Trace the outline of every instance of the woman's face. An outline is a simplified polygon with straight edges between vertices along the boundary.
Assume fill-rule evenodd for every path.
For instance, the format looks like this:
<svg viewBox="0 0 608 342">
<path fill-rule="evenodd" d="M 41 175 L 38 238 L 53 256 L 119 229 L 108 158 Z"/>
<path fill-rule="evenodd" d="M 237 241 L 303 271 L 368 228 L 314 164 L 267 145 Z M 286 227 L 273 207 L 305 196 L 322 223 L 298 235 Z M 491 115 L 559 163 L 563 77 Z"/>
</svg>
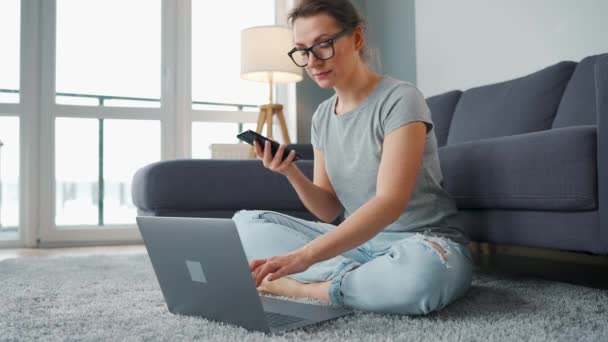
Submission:
<svg viewBox="0 0 608 342">
<path fill-rule="evenodd" d="M 328 88 L 333 87 L 350 74 L 354 67 L 358 53 L 353 38 L 353 34 L 348 34 L 341 37 L 334 42 L 334 49 L 335 53 L 332 58 L 322 61 L 309 52 L 308 63 L 305 67 L 307 74 L 322 88 Z M 319 42 L 332 38 L 337 34 L 341 32 L 343 28 L 338 25 L 333 17 L 323 13 L 308 17 L 303 17 L 297 18 L 293 24 L 294 43 L 296 48 L 307 48 Z"/>
</svg>

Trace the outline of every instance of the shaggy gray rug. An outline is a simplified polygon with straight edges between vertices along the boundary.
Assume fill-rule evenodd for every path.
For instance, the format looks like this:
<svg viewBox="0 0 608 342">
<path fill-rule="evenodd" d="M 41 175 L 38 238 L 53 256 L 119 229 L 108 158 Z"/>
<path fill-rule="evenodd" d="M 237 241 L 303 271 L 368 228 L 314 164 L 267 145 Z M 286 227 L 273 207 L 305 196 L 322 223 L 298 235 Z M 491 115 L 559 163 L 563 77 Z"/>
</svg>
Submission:
<svg viewBox="0 0 608 342">
<path fill-rule="evenodd" d="M 326 341 L 511 341 L 515 340 L 538 341 L 608 341 L 608 291 L 536 279 L 523 279 L 486 273 L 476 273 L 472 287 L 466 296 L 443 310 L 426 316 L 404 316 L 375 314 L 357 311 L 354 315 L 281 335 L 268 337 L 261 333 L 251 333 L 242 328 L 208 321 L 204 319 L 174 315 L 168 312 L 148 257 L 143 255 L 91 256 L 11 259 L 0 262 L 0 341 L 56 340 L 157 341 L 299 341 L 303 340 Z"/>
</svg>

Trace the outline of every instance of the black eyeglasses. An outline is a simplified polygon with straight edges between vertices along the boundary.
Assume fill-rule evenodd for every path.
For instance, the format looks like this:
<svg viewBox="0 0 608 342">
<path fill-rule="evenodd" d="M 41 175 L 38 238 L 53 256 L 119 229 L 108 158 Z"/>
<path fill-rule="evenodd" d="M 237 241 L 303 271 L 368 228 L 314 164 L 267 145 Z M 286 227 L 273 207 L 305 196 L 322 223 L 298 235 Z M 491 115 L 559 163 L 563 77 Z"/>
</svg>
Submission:
<svg viewBox="0 0 608 342">
<path fill-rule="evenodd" d="M 327 60 L 333 57 L 335 53 L 334 46 L 334 42 L 341 37 L 349 33 L 353 29 L 345 29 L 337 34 L 331 38 L 317 43 L 313 45 L 308 48 L 294 48 L 287 53 L 292 60 L 297 66 L 301 67 L 305 67 L 308 63 L 309 57 L 309 53 L 312 53 L 318 59 L 323 60 Z"/>
</svg>

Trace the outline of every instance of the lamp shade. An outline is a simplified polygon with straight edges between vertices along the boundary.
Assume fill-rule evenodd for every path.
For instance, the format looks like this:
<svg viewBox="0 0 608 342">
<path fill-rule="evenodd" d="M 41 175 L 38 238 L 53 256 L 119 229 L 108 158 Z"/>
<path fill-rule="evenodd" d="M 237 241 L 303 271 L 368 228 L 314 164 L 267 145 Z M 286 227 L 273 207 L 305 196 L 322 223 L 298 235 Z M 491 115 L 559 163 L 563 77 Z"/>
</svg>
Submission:
<svg viewBox="0 0 608 342">
<path fill-rule="evenodd" d="M 292 32 L 288 27 L 280 26 L 257 26 L 244 29 L 241 32 L 241 78 L 247 80 L 262 82 L 284 83 L 297 82 L 302 80 L 302 72 L 301 68 L 294 64 L 286 53 L 293 48 L 293 37 Z"/>
</svg>

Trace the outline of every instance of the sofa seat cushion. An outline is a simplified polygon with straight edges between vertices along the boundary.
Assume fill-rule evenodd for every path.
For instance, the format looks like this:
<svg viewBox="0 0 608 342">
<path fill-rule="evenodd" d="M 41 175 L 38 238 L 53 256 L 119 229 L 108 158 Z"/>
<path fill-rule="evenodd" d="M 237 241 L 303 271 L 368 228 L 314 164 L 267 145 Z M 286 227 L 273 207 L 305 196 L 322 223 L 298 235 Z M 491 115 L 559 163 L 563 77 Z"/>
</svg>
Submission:
<svg viewBox="0 0 608 342">
<path fill-rule="evenodd" d="M 445 146 L 439 149 L 439 154 L 444 180 L 445 189 L 454 197 L 459 208 L 478 209 L 566 210 L 564 211 L 592 210 L 597 208 L 597 183 L 596 126 L 576 126 L 504 137 L 487 139 Z"/>
<path fill-rule="evenodd" d="M 560 62 L 529 75 L 504 82 L 473 88 L 466 91 L 462 94 L 454 112 L 447 140 L 447 145 L 480 139 L 512 135 L 550 129 L 565 88 L 577 64 L 573 62 Z"/>
</svg>

